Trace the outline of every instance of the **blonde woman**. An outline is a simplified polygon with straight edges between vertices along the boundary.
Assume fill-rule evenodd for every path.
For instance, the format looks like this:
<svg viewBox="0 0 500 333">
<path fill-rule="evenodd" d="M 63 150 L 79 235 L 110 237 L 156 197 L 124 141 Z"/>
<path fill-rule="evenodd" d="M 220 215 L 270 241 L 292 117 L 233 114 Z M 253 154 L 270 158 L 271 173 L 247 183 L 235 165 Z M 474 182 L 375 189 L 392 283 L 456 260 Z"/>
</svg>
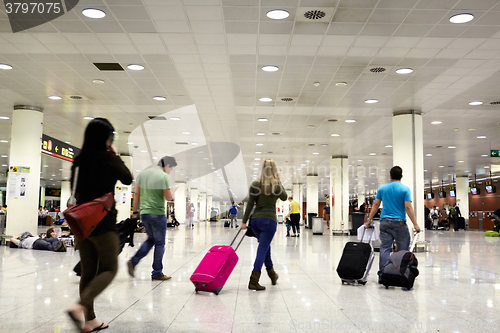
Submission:
<svg viewBox="0 0 500 333">
<path fill-rule="evenodd" d="M 287 199 L 287 194 L 280 181 L 278 168 L 274 160 L 267 159 L 263 162 L 260 180 L 252 182 L 249 191 L 249 200 L 245 212 L 241 229 L 245 230 L 247 228 L 246 224 L 255 203 L 255 209 L 252 215 L 250 226 L 252 230 L 259 242 L 257 253 L 249 283 L 248 288 L 252 290 L 265 290 L 266 288 L 260 285 L 259 281 L 263 264 L 265 264 L 268 274 L 271 279 L 272 285 L 276 285 L 278 279 L 278 275 L 274 270 L 271 258 L 271 249 L 270 245 L 277 229 L 276 202 L 278 198 L 284 201 Z"/>
</svg>

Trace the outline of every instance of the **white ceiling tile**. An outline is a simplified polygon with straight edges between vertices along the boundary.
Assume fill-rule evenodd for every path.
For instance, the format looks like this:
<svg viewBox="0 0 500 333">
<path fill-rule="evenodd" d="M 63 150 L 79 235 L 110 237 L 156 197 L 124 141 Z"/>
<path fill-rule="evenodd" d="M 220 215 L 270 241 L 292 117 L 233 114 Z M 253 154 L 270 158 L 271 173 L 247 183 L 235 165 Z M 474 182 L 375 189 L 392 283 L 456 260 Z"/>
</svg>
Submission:
<svg viewBox="0 0 500 333">
<path fill-rule="evenodd" d="M 379 52 L 377 53 L 377 57 L 388 57 L 401 58 L 405 56 L 405 55 L 412 49 L 408 47 L 406 48 L 398 48 L 390 47 L 392 48 L 383 47 L 385 48 L 381 48 Z"/>
<path fill-rule="evenodd" d="M 197 44 L 202 45 L 212 45 L 219 44 L 217 45 L 226 44 L 225 34 L 196 34 L 194 36 Z"/>
<path fill-rule="evenodd" d="M 169 53 L 174 54 L 198 54 L 199 52 L 197 47 L 195 46 L 197 45 L 168 45 L 168 49 Z"/>
<path fill-rule="evenodd" d="M 167 21 L 161 20 L 163 21 L 156 20 L 155 22 L 158 32 L 163 33 L 188 33 L 190 32 L 190 28 L 188 22 L 189 21 Z"/>
<path fill-rule="evenodd" d="M 205 54 L 200 56 L 201 60 L 204 64 L 208 64 L 212 63 L 213 64 L 228 63 L 229 61 L 227 57 L 226 56 L 214 55 L 207 55 Z"/>
<path fill-rule="evenodd" d="M 259 44 L 262 45 L 269 45 L 273 46 L 278 45 L 288 45 L 290 41 L 291 36 L 290 35 L 280 34 L 276 35 L 270 34 L 260 34 L 259 36 L 258 34 Z"/>
<path fill-rule="evenodd" d="M 23 52 L 28 53 L 53 53 L 42 44 L 37 42 L 38 43 L 20 44 L 15 44 L 17 48 Z"/>
<path fill-rule="evenodd" d="M 483 50 L 475 49 L 477 50 L 473 50 L 465 56 L 465 58 L 470 59 L 490 59 L 499 54 L 499 50 Z"/>
<path fill-rule="evenodd" d="M 351 47 L 346 55 L 352 57 L 362 56 L 367 57 L 371 57 L 375 56 L 380 49 L 381 48 L 371 47 Z"/>
<path fill-rule="evenodd" d="M 193 21 L 203 21 L 207 20 L 222 21 L 222 14 L 221 7 L 217 6 L 184 6 L 187 13 L 189 19 L 193 24 Z"/>
<path fill-rule="evenodd" d="M 141 54 L 167 54 L 167 51 L 164 45 L 160 44 L 137 44 L 136 46 L 138 50 Z"/>
<path fill-rule="evenodd" d="M 127 34 L 121 33 L 96 33 L 98 34 L 94 34 L 99 38 L 102 43 L 109 44 L 131 44 L 132 42 L 128 36 Z"/>
<path fill-rule="evenodd" d="M 257 35 L 251 34 L 226 34 L 226 36 L 228 44 L 239 45 L 256 45 L 257 43 Z"/>
<path fill-rule="evenodd" d="M 160 34 L 156 33 L 129 33 L 128 35 L 133 42 L 137 44 L 163 44 L 163 40 L 161 38 Z"/>
<path fill-rule="evenodd" d="M 413 47 L 422 39 L 419 37 L 391 37 L 386 44 L 385 47 Z"/>
<path fill-rule="evenodd" d="M 443 49 L 434 57 L 437 58 L 456 58 L 458 59 L 463 57 L 471 51 L 468 49 Z"/>
<path fill-rule="evenodd" d="M 211 55 L 217 55 L 226 54 L 227 52 L 225 45 L 199 45 L 197 46 L 200 53 L 200 54 Z"/>
<path fill-rule="evenodd" d="M 410 50 L 406 56 L 406 57 L 411 58 L 431 58 L 437 54 L 440 50 L 441 49 L 413 49 L 411 50 Z"/>
<path fill-rule="evenodd" d="M 311 56 L 316 54 L 318 49 L 318 47 L 310 46 L 306 47 L 302 46 L 295 46 L 291 45 L 289 51 L 289 55 L 295 55 L 304 56 L 309 55 Z"/>
<path fill-rule="evenodd" d="M 323 36 L 307 35 L 294 35 L 293 37 L 292 35 L 291 45 L 294 46 L 319 46 L 321 43 Z"/>
<path fill-rule="evenodd" d="M 378 48 L 383 46 L 387 41 L 390 38 L 386 37 L 366 36 L 361 36 L 356 39 L 356 40 L 353 46 L 358 47 L 374 47 Z"/>
<path fill-rule="evenodd" d="M 321 46 L 318 51 L 318 55 L 323 56 L 339 56 L 344 57 L 347 53 L 349 51 L 349 47 L 348 46 L 340 47 L 327 47 Z"/>
<path fill-rule="evenodd" d="M 230 55 L 245 54 L 257 54 L 257 47 L 254 45 L 229 45 L 228 47 L 228 51 Z"/>
<path fill-rule="evenodd" d="M 172 45 L 170 44 L 179 45 L 194 45 L 195 41 L 193 37 L 189 34 L 184 34 L 178 33 L 180 34 L 161 34 L 162 37 L 167 46 Z"/>
<path fill-rule="evenodd" d="M 478 46 L 486 41 L 486 39 L 482 38 L 457 38 L 446 48 L 455 49 L 473 49 L 478 47 Z"/>
<path fill-rule="evenodd" d="M 137 54 L 138 52 L 135 46 L 134 45 L 122 44 L 109 44 L 111 45 L 106 45 L 106 47 L 109 51 L 109 53 L 114 54 Z"/>
<path fill-rule="evenodd" d="M 190 24 L 192 32 L 196 34 L 220 34 L 224 33 L 224 27 L 222 23 L 223 22 L 215 21 L 191 21 Z"/>
<path fill-rule="evenodd" d="M 65 38 L 60 35 L 62 34 L 54 33 L 32 33 L 31 35 L 36 38 L 36 39 L 42 43 L 59 43 L 57 44 L 71 43 Z"/>
<path fill-rule="evenodd" d="M 444 48 L 452 42 L 454 40 L 451 38 L 447 38 L 429 37 L 425 37 L 421 39 L 421 41 L 414 47 L 419 48 L 437 48 L 441 49 Z"/>
<path fill-rule="evenodd" d="M 171 55 L 172 60 L 177 64 L 197 64 L 197 66 L 201 66 L 201 60 L 199 56 L 197 55 Z"/>
<path fill-rule="evenodd" d="M 167 6 L 164 5 L 160 6 L 146 6 L 149 12 L 151 17 L 155 20 L 187 20 L 187 16 L 186 16 L 184 11 L 184 7 L 180 6 L 173 6 L 171 5 Z"/>
<path fill-rule="evenodd" d="M 349 47 L 353 44 L 356 37 L 354 36 L 344 36 L 328 35 L 324 37 L 324 38 L 322 46 L 336 46 L 334 47 L 341 46 L 345 46 Z"/>
<path fill-rule="evenodd" d="M 288 48 L 288 46 L 278 46 L 280 45 L 274 46 L 262 45 L 258 47 L 258 51 L 259 55 L 281 55 L 286 53 Z"/>
</svg>

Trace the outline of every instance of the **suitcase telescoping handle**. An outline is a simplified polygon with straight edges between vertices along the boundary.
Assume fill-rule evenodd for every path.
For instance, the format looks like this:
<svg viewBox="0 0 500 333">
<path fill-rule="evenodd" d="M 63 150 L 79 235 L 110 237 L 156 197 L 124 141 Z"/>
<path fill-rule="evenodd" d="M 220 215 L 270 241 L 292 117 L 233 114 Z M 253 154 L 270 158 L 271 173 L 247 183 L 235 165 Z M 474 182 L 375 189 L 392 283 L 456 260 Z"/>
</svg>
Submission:
<svg viewBox="0 0 500 333">
<path fill-rule="evenodd" d="M 369 229 L 373 229 L 371 235 L 370 233 L 370 237 L 368 241 L 368 244 L 371 244 L 371 242 L 374 232 L 375 232 L 374 227 L 371 223 Z M 363 242 L 364 238 L 364 235 L 367 228 L 365 226 L 363 229 L 363 234 L 361 238 L 361 242 Z"/>
<path fill-rule="evenodd" d="M 242 229 L 239 229 L 237 233 L 233 239 L 229 246 L 232 246 L 233 244 L 236 240 Z M 237 250 L 245 237 L 245 234 L 243 234 L 243 236 L 240 241 L 239 240 L 237 247 L 236 245 L 235 251 Z"/>
<path fill-rule="evenodd" d="M 413 252 L 414 249 L 419 235 L 419 233 L 415 233 L 417 234 L 414 234 L 414 238 L 410 249 L 408 250 L 411 252 Z"/>
</svg>

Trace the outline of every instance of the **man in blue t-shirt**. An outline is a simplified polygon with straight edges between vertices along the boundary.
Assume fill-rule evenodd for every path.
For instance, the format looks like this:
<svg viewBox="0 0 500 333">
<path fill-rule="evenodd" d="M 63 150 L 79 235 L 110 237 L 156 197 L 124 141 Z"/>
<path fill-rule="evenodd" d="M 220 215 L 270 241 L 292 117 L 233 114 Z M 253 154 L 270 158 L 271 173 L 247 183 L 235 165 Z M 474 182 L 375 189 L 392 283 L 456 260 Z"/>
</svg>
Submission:
<svg viewBox="0 0 500 333">
<path fill-rule="evenodd" d="M 376 197 L 375 203 L 371 210 L 367 221 L 365 225 L 367 229 L 372 221 L 373 217 L 379 208 L 381 201 L 384 202 L 380 219 L 380 237 L 381 243 L 380 247 L 379 276 L 379 283 L 381 283 L 381 276 L 386 265 L 388 264 L 392 245 L 395 239 L 399 250 L 409 250 L 410 236 L 406 221 L 406 215 L 407 213 L 414 226 L 415 232 L 420 232 L 420 228 L 417 223 L 412 205 L 410 188 L 401 183 L 402 173 L 402 169 L 398 166 L 394 166 L 390 171 L 390 175 L 391 181 L 379 187 Z"/>
<path fill-rule="evenodd" d="M 234 225 L 236 228 L 238 227 L 237 222 L 237 217 L 238 205 L 235 204 L 235 202 L 232 202 L 232 205 L 229 211 L 230 218 L 231 220 L 230 225 L 232 229 L 233 227 L 233 222 L 234 220 Z"/>
</svg>

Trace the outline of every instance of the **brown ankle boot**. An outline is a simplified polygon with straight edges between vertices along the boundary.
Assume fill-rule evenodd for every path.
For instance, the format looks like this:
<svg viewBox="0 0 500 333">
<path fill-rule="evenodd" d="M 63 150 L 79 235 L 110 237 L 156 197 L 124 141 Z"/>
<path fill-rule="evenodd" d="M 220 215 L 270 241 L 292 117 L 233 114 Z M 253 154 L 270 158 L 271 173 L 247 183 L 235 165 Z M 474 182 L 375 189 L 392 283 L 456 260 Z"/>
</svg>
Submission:
<svg viewBox="0 0 500 333">
<path fill-rule="evenodd" d="M 272 268 L 267 270 L 268 275 L 270 278 L 272 282 L 272 285 L 276 285 L 278 280 L 279 276 L 275 271 L 274 268 Z"/>
<path fill-rule="evenodd" d="M 248 289 L 253 290 L 264 290 L 267 288 L 265 287 L 260 285 L 259 282 L 260 277 L 261 273 L 252 271 L 248 287 Z"/>
</svg>

